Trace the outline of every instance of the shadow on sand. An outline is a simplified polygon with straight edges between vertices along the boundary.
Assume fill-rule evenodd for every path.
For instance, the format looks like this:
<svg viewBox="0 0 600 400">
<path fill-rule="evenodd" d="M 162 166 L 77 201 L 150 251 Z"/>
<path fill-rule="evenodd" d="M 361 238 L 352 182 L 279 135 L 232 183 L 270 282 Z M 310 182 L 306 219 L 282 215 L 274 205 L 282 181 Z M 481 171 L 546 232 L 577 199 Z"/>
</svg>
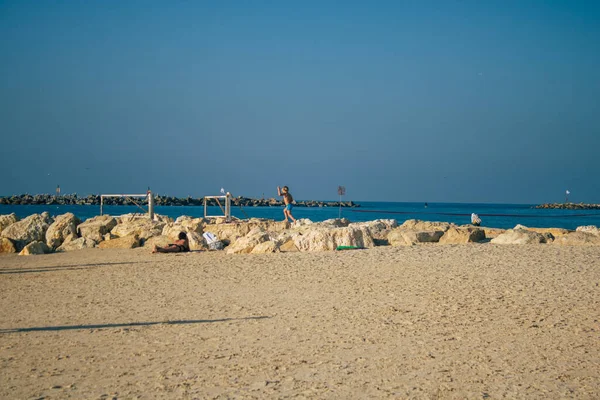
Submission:
<svg viewBox="0 0 600 400">
<path fill-rule="evenodd" d="M 255 320 L 273 318 L 269 316 L 257 316 L 255 317 L 233 318 L 228 318 L 209 320 L 179 320 L 150 322 L 134 322 L 128 323 L 106 324 L 81 325 L 59 326 L 36 327 L 24 328 L 0 329 L 0 334 L 5 334 L 31 332 L 46 332 L 53 331 L 76 330 L 98 329 L 117 328 L 126 328 L 142 326 L 143 327 L 157 325 L 184 325 L 191 324 L 214 323 L 232 321 Z"/>
<path fill-rule="evenodd" d="M 82 264 L 74 265 L 50 266 L 39 267 L 31 268 L 14 268 L 0 269 L 0 275 L 5 274 L 17 274 L 30 273 L 47 272 L 51 272 L 71 270 L 76 270 L 87 269 L 95 267 L 130 264 L 149 263 L 151 261 L 141 261 L 139 262 L 125 262 L 103 263 Z"/>
</svg>

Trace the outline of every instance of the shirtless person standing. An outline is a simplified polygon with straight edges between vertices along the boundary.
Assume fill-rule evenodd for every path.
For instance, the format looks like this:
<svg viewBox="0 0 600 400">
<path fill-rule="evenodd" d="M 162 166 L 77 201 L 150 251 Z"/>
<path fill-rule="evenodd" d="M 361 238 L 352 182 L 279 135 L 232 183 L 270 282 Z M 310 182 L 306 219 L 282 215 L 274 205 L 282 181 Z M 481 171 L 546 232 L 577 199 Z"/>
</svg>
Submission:
<svg viewBox="0 0 600 400">
<path fill-rule="evenodd" d="M 277 188 L 278 194 L 278 196 L 282 196 L 283 197 L 283 201 L 285 205 L 283 212 L 285 217 L 284 221 L 288 221 L 288 217 L 293 221 L 291 222 L 295 222 L 296 220 L 292 215 L 291 211 L 293 207 L 293 201 L 294 201 L 292 196 L 289 192 L 289 188 L 286 186 L 280 189 L 279 185 Z"/>
</svg>

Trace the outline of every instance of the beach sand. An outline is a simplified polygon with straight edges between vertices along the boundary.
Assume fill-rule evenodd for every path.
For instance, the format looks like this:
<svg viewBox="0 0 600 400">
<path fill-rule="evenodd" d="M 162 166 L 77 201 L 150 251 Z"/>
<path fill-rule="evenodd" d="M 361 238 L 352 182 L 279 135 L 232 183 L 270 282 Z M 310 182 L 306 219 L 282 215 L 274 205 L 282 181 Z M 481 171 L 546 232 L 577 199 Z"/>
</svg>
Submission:
<svg viewBox="0 0 600 400">
<path fill-rule="evenodd" d="M 0 397 L 8 399 L 123 398 L 498 398 L 600 398 L 600 247 L 564 247 L 549 245 L 498 246 L 489 243 L 461 245 L 420 245 L 409 247 L 380 247 L 362 251 L 228 255 L 221 251 L 180 254 L 150 254 L 149 249 L 117 250 L 92 249 L 29 257 L 0 256 Z"/>
</svg>

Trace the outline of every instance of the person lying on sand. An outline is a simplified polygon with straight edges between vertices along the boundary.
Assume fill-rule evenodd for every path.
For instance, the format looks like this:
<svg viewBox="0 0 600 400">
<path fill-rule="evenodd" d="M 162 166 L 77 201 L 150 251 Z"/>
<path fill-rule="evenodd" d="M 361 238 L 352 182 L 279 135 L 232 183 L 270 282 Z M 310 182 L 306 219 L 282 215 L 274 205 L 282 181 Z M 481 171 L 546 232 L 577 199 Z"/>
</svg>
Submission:
<svg viewBox="0 0 600 400">
<path fill-rule="evenodd" d="M 152 253 L 169 253 L 186 252 L 190 252 L 189 243 L 185 232 L 180 232 L 178 236 L 178 240 L 173 244 L 169 244 L 165 247 L 154 246 Z"/>
</svg>

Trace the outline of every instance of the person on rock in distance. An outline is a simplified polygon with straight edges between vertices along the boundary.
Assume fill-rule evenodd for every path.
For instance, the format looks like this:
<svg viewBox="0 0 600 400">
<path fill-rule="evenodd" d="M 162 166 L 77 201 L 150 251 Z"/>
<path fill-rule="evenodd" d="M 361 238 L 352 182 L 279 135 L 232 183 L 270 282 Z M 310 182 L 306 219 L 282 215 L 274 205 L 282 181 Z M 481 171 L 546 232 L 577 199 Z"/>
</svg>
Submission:
<svg viewBox="0 0 600 400">
<path fill-rule="evenodd" d="M 285 205 L 283 212 L 285 217 L 284 221 L 288 221 L 288 216 L 293 223 L 297 220 L 292 216 L 293 200 L 294 201 L 292 196 L 289 192 L 289 187 L 285 186 L 281 189 L 278 185 L 277 189 L 278 195 L 283 197 L 283 201 Z"/>
</svg>

